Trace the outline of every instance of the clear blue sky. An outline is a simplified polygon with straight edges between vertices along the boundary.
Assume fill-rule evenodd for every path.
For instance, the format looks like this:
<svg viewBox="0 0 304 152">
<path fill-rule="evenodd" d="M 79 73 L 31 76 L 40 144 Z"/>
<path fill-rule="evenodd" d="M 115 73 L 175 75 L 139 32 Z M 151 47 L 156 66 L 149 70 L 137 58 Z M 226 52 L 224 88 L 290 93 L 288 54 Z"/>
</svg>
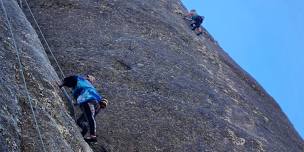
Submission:
<svg viewBox="0 0 304 152">
<path fill-rule="evenodd" d="M 304 85 L 304 2 L 303 0 L 254 0 L 250 1 L 238 0 L 182 0 L 185 6 L 189 9 L 195 8 L 201 15 L 205 16 L 205 20 L 203 26 L 211 33 L 221 46 L 236 62 L 256 79 L 279 104 L 300 135 L 304 137 L 304 105 L 303 101 L 304 97 L 303 89 Z"/>
</svg>

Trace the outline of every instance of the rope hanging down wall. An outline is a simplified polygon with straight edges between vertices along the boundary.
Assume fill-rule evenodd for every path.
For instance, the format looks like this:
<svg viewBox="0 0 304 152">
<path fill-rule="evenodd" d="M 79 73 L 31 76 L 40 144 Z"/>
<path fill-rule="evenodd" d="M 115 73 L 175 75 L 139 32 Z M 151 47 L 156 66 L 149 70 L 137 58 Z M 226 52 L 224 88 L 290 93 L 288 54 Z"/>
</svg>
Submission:
<svg viewBox="0 0 304 152">
<path fill-rule="evenodd" d="M 57 67 L 58 67 L 59 71 L 61 75 L 61 79 L 65 78 L 65 75 L 62 69 L 51 48 L 50 47 L 50 46 L 43 33 L 40 26 L 39 25 L 31 9 L 27 0 L 24 0 L 25 4 L 26 5 L 28 9 L 39 32 L 46 46 L 45 50 L 48 50 L 55 62 Z M 71 114 L 74 119 L 75 120 L 76 120 L 75 111 L 73 104 L 72 98 L 69 96 L 65 88 L 62 87 L 61 89 L 62 89 L 64 95 L 68 101 L 68 103 L 70 111 Z"/>
<path fill-rule="evenodd" d="M 16 41 L 13 33 L 10 18 L 8 16 L 5 6 L 3 2 L 3 0 L 0 0 L 2 9 L 3 9 L 5 17 L 7 21 L 11 37 L 12 37 L 13 43 L 16 53 L 19 66 L 19 69 L 20 73 L 24 86 L 25 91 L 27 96 L 28 102 L 29 100 L 30 107 L 33 117 L 37 132 L 38 132 L 40 141 L 41 141 L 42 147 L 44 152 L 46 152 L 45 145 L 43 141 L 41 133 L 39 127 L 36 117 L 36 115 L 33 108 L 32 101 L 31 97 L 30 96 L 24 74 L 23 65 L 22 65 L 19 53 L 20 53 L 17 47 Z"/>
</svg>

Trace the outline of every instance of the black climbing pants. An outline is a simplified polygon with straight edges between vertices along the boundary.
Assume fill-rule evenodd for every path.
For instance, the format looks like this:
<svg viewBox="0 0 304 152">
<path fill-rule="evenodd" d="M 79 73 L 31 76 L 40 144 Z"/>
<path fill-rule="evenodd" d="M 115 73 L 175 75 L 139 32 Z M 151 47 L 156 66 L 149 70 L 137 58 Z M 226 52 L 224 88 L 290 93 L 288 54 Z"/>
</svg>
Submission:
<svg viewBox="0 0 304 152">
<path fill-rule="evenodd" d="M 192 30 L 196 30 L 195 29 L 200 27 L 201 25 L 201 23 L 199 23 L 195 22 L 191 24 Z"/>
<path fill-rule="evenodd" d="M 90 135 L 96 135 L 96 124 L 95 117 L 97 113 L 96 112 L 95 105 L 89 102 L 87 102 L 82 104 L 81 103 L 80 107 L 83 113 L 81 115 L 77 120 L 77 123 L 78 125 L 82 130 L 81 134 L 84 136 L 87 132 L 88 131 L 88 127 L 89 125 Z"/>
<path fill-rule="evenodd" d="M 202 19 L 199 15 L 198 17 L 197 17 L 192 20 L 192 25 L 191 23 L 192 30 L 196 30 L 195 29 L 200 27 L 202 23 L 203 20 Z"/>
</svg>

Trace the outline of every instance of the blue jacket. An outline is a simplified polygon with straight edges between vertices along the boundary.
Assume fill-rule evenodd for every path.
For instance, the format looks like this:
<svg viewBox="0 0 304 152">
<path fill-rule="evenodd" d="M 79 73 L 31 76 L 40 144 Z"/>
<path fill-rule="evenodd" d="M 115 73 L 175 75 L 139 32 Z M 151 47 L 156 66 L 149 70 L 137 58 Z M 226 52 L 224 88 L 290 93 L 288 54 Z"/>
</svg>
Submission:
<svg viewBox="0 0 304 152">
<path fill-rule="evenodd" d="M 96 102 L 100 102 L 102 98 L 101 94 L 100 96 L 99 94 L 95 88 L 89 81 L 84 78 L 80 76 L 76 76 L 77 80 L 76 86 L 74 87 L 72 92 L 73 96 L 77 99 L 77 104 L 81 104 L 90 101 L 95 100 Z"/>
</svg>

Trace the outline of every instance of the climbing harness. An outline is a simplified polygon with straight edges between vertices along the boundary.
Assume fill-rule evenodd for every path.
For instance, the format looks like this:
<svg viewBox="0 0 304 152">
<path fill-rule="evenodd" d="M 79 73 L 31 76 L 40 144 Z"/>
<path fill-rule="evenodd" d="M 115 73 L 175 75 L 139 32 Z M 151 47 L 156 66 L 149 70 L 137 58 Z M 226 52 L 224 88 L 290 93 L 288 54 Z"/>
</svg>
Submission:
<svg viewBox="0 0 304 152">
<path fill-rule="evenodd" d="M 44 50 L 49 50 L 49 51 L 55 62 L 61 74 L 62 79 L 66 77 L 65 76 L 62 69 L 57 60 L 52 50 L 49 45 L 49 44 L 44 35 L 34 15 L 32 12 L 32 11 L 27 0 L 24 0 L 25 4 L 29 10 L 30 13 L 41 36 L 47 47 L 48 48 Z M 75 114 L 75 110 L 73 105 L 73 101 L 71 97 L 68 94 L 65 88 L 62 87 L 61 89 L 64 95 L 68 101 L 69 107 L 71 111 L 71 114 L 74 119 L 75 121 L 76 119 Z"/>
<path fill-rule="evenodd" d="M 45 148 L 45 144 L 44 144 L 40 130 L 38 124 L 36 117 L 36 115 L 33 108 L 32 101 L 32 100 L 29 93 L 25 79 L 23 68 L 20 57 L 19 53 L 20 53 L 17 47 L 16 41 L 13 33 L 11 23 L 9 17 L 8 17 L 6 9 L 4 5 L 3 0 L 1 0 L 1 5 L 5 15 L 8 25 L 9 29 L 13 42 L 17 57 L 19 66 L 19 70 L 21 74 L 22 79 L 24 86 L 25 91 L 27 96 L 28 102 L 29 100 L 30 107 L 33 117 L 35 123 L 36 129 L 39 135 L 39 138 L 41 142 L 42 146 L 44 152 L 47 152 Z"/>
</svg>

